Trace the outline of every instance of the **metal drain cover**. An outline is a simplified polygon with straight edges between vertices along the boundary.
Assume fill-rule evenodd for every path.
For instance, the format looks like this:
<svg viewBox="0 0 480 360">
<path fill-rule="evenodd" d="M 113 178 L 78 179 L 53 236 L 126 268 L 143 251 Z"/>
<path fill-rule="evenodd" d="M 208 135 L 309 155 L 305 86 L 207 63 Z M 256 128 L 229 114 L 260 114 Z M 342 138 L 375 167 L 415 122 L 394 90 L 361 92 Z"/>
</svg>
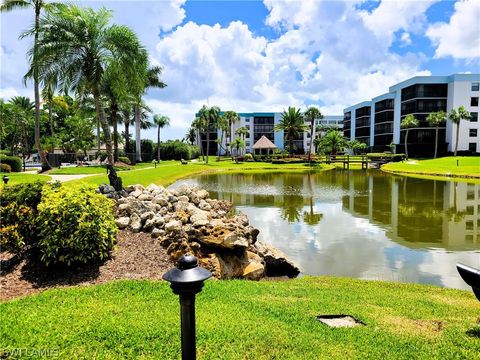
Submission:
<svg viewBox="0 0 480 360">
<path fill-rule="evenodd" d="M 330 327 L 336 328 L 343 327 L 349 327 L 347 328 L 366 325 L 361 321 L 349 315 L 320 315 L 315 318 L 322 323 Z"/>
</svg>

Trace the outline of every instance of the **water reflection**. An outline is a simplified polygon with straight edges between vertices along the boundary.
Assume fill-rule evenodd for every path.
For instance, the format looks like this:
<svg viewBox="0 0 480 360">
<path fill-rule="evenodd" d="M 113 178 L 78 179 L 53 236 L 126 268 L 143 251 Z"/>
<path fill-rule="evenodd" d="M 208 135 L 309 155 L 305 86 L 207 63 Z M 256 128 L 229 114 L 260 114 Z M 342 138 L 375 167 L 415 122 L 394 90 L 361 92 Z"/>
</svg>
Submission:
<svg viewBox="0 0 480 360">
<path fill-rule="evenodd" d="M 275 245 L 297 261 L 306 274 L 328 274 L 360 278 L 379 279 L 437 284 L 442 286 L 466 288 L 456 273 L 455 263 L 459 261 L 475 266 L 480 267 L 480 186 L 473 184 L 395 177 L 378 171 L 362 172 L 334 171 L 321 174 L 222 174 L 204 175 L 180 183 L 192 183 L 207 189 L 213 197 L 229 200 L 241 211 L 248 215 L 252 224 L 260 229 L 260 239 Z"/>
</svg>

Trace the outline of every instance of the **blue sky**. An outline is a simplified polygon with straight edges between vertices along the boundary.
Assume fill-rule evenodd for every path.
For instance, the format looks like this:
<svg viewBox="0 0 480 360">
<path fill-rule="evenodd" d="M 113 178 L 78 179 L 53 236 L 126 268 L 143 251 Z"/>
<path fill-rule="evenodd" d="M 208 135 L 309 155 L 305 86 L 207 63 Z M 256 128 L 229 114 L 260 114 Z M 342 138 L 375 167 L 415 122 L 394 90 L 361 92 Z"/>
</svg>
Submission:
<svg viewBox="0 0 480 360">
<path fill-rule="evenodd" d="M 171 0 L 167 1 L 78 1 L 82 5 L 96 8 L 103 6 L 113 10 L 113 21 L 131 26 L 149 50 L 152 63 L 161 65 L 164 69 L 163 77 L 168 86 L 165 90 L 150 90 L 145 99 L 154 112 L 169 115 L 172 126 L 164 131 L 164 138 L 182 138 L 194 116 L 195 111 L 204 104 L 219 105 L 223 110 L 250 111 L 280 111 L 288 106 L 318 105 L 324 114 L 341 114 L 343 108 L 386 92 L 389 86 L 416 75 L 445 75 L 460 72 L 480 73 L 480 1 L 438 1 L 432 0 L 410 1 L 279 1 L 275 0 L 253 1 L 196 1 Z M 24 88 L 21 79 L 27 68 L 25 53 L 30 44 L 28 40 L 18 41 L 18 34 L 30 24 L 32 17 L 31 11 L 17 11 L 1 15 L 1 31 L 0 96 L 6 98 L 19 94 L 33 97 L 31 84 Z M 155 131 L 146 131 L 142 136 L 155 139 Z"/>
</svg>

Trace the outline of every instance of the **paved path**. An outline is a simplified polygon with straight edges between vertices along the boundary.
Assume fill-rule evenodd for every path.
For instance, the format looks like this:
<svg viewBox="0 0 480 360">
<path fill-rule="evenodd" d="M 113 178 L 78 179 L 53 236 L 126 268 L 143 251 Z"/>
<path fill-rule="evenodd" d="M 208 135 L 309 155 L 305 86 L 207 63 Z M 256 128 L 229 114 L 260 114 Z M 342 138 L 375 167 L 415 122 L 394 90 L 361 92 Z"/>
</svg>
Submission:
<svg viewBox="0 0 480 360">
<path fill-rule="evenodd" d="M 64 182 L 72 180 L 75 180 L 87 177 L 98 175 L 101 175 L 99 174 L 81 174 L 61 175 L 56 175 L 46 174 L 52 178 L 52 181 L 57 181 Z"/>
</svg>

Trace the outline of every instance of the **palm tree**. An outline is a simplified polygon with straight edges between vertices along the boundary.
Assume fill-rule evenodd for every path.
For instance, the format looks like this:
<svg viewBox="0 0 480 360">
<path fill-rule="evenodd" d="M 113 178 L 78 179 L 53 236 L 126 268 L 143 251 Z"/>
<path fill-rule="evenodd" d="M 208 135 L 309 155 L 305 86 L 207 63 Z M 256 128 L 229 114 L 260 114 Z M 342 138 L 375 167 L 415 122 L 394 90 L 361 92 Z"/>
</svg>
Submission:
<svg viewBox="0 0 480 360">
<path fill-rule="evenodd" d="M 331 153 L 332 155 L 336 155 L 338 151 L 342 151 L 347 145 L 347 141 L 341 131 L 334 129 L 332 129 L 327 132 L 325 136 L 321 138 L 318 142 L 318 146 L 326 153 Z"/>
<path fill-rule="evenodd" d="M 238 164 L 238 158 L 240 150 L 241 148 L 242 150 L 245 146 L 245 144 L 244 140 L 238 137 L 237 138 L 236 137 L 232 143 L 232 148 L 235 148 L 236 150 L 236 161 Z"/>
<path fill-rule="evenodd" d="M 227 142 L 229 145 L 232 141 L 232 127 L 236 122 L 240 121 L 240 118 L 238 114 L 234 111 L 226 111 L 223 115 L 223 117 L 227 120 L 228 124 L 228 129 L 227 134 L 228 138 Z"/>
<path fill-rule="evenodd" d="M 459 131 L 461 120 L 466 120 L 470 119 L 471 115 L 470 114 L 464 107 L 465 106 L 460 106 L 457 110 L 453 109 L 449 112 L 448 117 L 448 118 L 452 123 L 456 125 L 456 139 L 454 155 L 455 156 L 457 155 L 458 143 L 459 135 Z"/>
<path fill-rule="evenodd" d="M 216 106 L 209 107 L 205 105 L 200 109 L 199 114 L 200 122 L 199 122 L 202 131 L 206 132 L 206 140 L 207 144 L 206 153 L 206 163 L 208 164 L 209 155 L 210 137 L 210 130 L 212 127 L 215 128 L 217 123 L 220 116 L 220 108 Z"/>
<path fill-rule="evenodd" d="M 406 130 L 404 141 L 405 153 L 407 161 L 408 159 L 408 147 L 407 149 L 408 139 L 409 129 L 412 128 L 418 127 L 419 123 L 417 119 L 412 114 L 408 114 L 401 122 L 401 128 Z"/>
<path fill-rule="evenodd" d="M 188 142 L 193 146 L 196 140 L 196 130 L 192 123 L 192 127 L 189 128 L 186 134 L 184 139 Z"/>
<path fill-rule="evenodd" d="M 299 137 L 306 129 L 303 116 L 300 110 L 294 107 L 288 107 L 288 110 L 282 113 L 280 122 L 275 127 L 275 131 L 284 131 L 285 136 L 288 140 L 290 153 L 294 152 L 293 151 L 293 143 L 294 139 Z"/>
<path fill-rule="evenodd" d="M 157 88 L 164 88 L 167 86 L 160 78 L 163 69 L 159 66 L 155 66 L 148 68 L 147 64 L 142 64 L 138 69 L 140 76 L 137 84 L 136 99 L 137 101 L 134 108 L 135 130 L 136 152 L 136 162 L 142 162 L 141 149 L 141 142 L 140 129 L 142 128 L 141 123 L 141 112 L 140 108 L 141 104 L 141 99 L 144 94 L 148 88 L 156 87 Z"/>
<path fill-rule="evenodd" d="M 434 112 L 429 114 L 427 117 L 427 121 L 431 127 L 435 127 L 435 143 L 434 158 L 438 157 L 437 156 L 438 144 L 438 130 L 440 125 L 446 122 L 446 113 L 443 111 L 437 111 L 439 112 Z"/>
<path fill-rule="evenodd" d="M 87 8 L 81 8 L 75 5 L 68 5 L 55 11 L 49 12 L 45 18 L 40 21 L 40 26 L 42 33 L 41 43 L 37 50 L 37 54 L 41 65 L 41 71 L 40 76 L 47 77 L 58 73 L 64 89 L 80 92 L 87 92 L 93 95 L 96 110 L 97 118 L 103 129 L 108 161 L 110 165 L 114 164 L 110 129 L 105 113 L 101 90 L 106 68 L 115 61 L 129 80 L 129 84 L 135 84 L 137 64 L 146 61 L 146 52 L 133 31 L 126 26 L 110 25 L 111 13 L 104 8 L 97 11 Z"/>
<path fill-rule="evenodd" d="M 238 136 L 245 142 L 246 137 L 249 133 L 249 129 L 245 126 L 242 126 L 237 129 L 235 133 L 236 133 L 237 137 Z"/>
<path fill-rule="evenodd" d="M 39 154 L 42 164 L 42 171 L 45 171 L 51 168 L 46 155 L 43 151 L 40 136 L 40 99 L 39 80 L 38 55 L 40 28 L 40 17 L 42 9 L 49 10 L 60 7 L 62 4 L 52 3 L 48 3 L 43 0 L 4 0 L 0 7 L 0 12 L 8 12 L 17 9 L 33 8 L 35 14 L 35 18 L 33 31 L 26 33 L 34 36 L 33 48 L 31 52 L 31 70 L 30 72 L 34 82 L 35 110 L 35 145 Z"/>
<path fill-rule="evenodd" d="M 12 107 L 12 116 L 18 131 L 17 131 L 21 141 L 23 147 L 22 151 L 22 155 L 25 165 L 25 158 L 31 154 L 31 138 L 31 127 L 33 121 L 35 108 L 35 103 L 31 101 L 28 97 L 20 96 L 16 96 L 8 100 Z"/>
<path fill-rule="evenodd" d="M 229 119 L 224 115 L 227 113 L 225 113 L 219 117 L 217 124 L 217 129 L 220 130 L 220 139 L 216 142 L 218 142 L 217 153 L 217 159 L 219 162 L 220 158 L 220 154 L 223 147 L 223 139 L 225 134 L 228 133 L 230 124 Z"/>
<path fill-rule="evenodd" d="M 157 126 L 158 127 L 157 138 L 157 160 L 160 161 L 160 130 L 165 127 L 170 125 L 170 119 L 168 116 L 160 115 L 154 115 L 154 122 Z"/>
<path fill-rule="evenodd" d="M 310 163 L 312 151 L 313 138 L 313 135 L 315 127 L 315 121 L 323 118 L 323 116 L 318 108 L 314 107 L 310 107 L 305 111 L 304 116 L 306 121 L 310 122 L 310 139 L 308 156 L 308 160 Z"/>
</svg>

